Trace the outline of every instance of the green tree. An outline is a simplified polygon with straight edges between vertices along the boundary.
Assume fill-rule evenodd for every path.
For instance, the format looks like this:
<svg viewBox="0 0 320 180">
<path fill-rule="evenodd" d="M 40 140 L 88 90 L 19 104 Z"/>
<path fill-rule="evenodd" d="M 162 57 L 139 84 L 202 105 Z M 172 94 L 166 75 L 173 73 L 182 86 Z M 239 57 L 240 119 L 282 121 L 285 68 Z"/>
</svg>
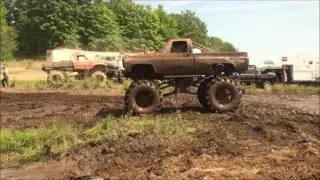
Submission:
<svg viewBox="0 0 320 180">
<path fill-rule="evenodd" d="M 12 57 L 12 53 L 16 51 L 17 49 L 17 41 L 16 43 L 17 34 L 16 30 L 11 26 L 8 25 L 6 17 L 7 11 L 5 7 L 3 2 L 0 2 L 0 60 L 4 60 L 11 59 Z"/>
<path fill-rule="evenodd" d="M 196 42 L 204 45 L 207 44 L 208 37 L 207 34 L 208 31 L 207 30 L 206 24 L 200 19 L 196 16 L 195 12 L 189 11 L 191 10 L 185 10 L 187 11 L 183 11 L 179 14 L 174 14 L 172 15 L 176 20 L 178 24 L 178 36 L 182 38 L 190 38 L 194 41 Z"/>
<path fill-rule="evenodd" d="M 11 17 L 19 32 L 20 51 L 25 52 L 29 52 L 25 55 L 35 56 L 44 53 L 46 49 L 49 49 L 63 46 L 66 47 L 77 47 L 78 41 L 78 27 L 76 22 L 75 9 L 77 2 L 74 0 L 70 0 L 66 1 L 62 0 L 23 0 L 19 1 L 14 1 L 14 7 L 20 10 Z"/>
<path fill-rule="evenodd" d="M 167 41 L 170 39 L 179 37 L 178 36 L 178 24 L 174 17 L 166 13 L 163 7 L 163 5 L 158 5 L 157 9 L 155 9 L 155 12 L 159 18 L 160 22 L 160 28 L 159 32 L 165 41 Z"/>
<path fill-rule="evenodd" d="M 123 43 L 120 36 L 119 27 L 115 20 L 116 16 L 114 14 L 111 10 L 107 8 L 106 4 L 100 2 L 96 3 L 84 2 L 82 0 L 81 6 L 78 7 L 78 19 L 77 24 L 78 22 L 80 41 L 82 45 L 82 48 L 91 50 L 108 51 L 106 50 L 113 51 L 117 51 L 122 50 Z"/>
<path fill-rule="evenodd" d="M 126 43 L 126 48 L 133 49 L 139 49 L 139 51 L 143 50 L 142 46 L 139 45 L 144 42 L 151 50 L 155 49 L 159 49 L 162 44 L 163 40 L 162 36 L 159 34 L 160 28 L 160 22 L 159 18 L 155 12 L 153 12 L 151 8 L 140 5 L 134 3 L 130 0 L 111 0 L 107 2 L 108 7 L 116 14 L 118 24 L 119 24 L 121 31 L 120 31 L 123 38 L 125 38 Z M 128 48 L 129 44 L 135 44 L 135 47 L 129 47 Z M 134 41 L 133 43 L 129 43 L 130 40 Z"/>
<path fill-rule="evenodd" d="M 231 43 L 222 41 L 220 38 L 216 37 L 209 37 L 208 40 L 207 46 L 212 49 L 218 52 L 237 52 L 237 50 Z"/>
<path fill-rule="evenodd" d="M 2 14 L 2 23 L 7 18 L 6 25 L 2 28 L 1 33 L 5 32 L 10 35 L 3 36 L 2 42 L 7 41 L 12 41 L 13 45 L 9 43 L 6 47 L 11 48 L 13 52 L 16 48 L 16 44 L 13 40 L 17 37 L 13 29 L 17 30 L 19 46 L 19 52 L 23 55 L 34 56 L 44 54 L 46 49 L 51 49 L 59 47 L 81 48 L 90 50 L 107 51 L 142 51 L 146 45 L 151 50 L 158 50 L 168 39 L 175 38 L 191 38 L 196 42 L 210 47 L 218 51 L 236 51 L 236 48 L 230 43 L 215 37 L 208 37 L 206 24 L 197 17 L 195 13 L 189 10 L 183 11 L 178 14 L 168 14 L 160 4 L 154 11 L 151 6 L 144 6 L 139 4 L 135 4 L 132 0 L 30 0 L 2 0 L 7 10 L 6 16 Z"/>
<path fill-rule="evenodd" d="M 238 52 L 238 49 L 235 48 L 233 44 L 228 42 L 224 42 L 224 43 L 221 48 L 221 50 L 220 48 L 221 52 Z"/>
</svg>

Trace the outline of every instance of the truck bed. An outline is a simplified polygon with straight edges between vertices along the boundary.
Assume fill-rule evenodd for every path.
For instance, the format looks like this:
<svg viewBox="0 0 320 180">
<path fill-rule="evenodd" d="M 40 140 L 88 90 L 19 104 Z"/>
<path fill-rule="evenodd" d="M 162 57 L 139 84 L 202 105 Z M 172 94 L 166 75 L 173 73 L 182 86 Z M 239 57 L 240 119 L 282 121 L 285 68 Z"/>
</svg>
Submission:
<svg viewBox="0 0 320 180">
<path fill-rule="evenodd" d="M 54 69 L 61 70 L 72 70 L 74 69 L 73 62 L 74 61 L 62 61 L 58 62 L 48 62 L 44 63 L 42 69 L 45 70 L 56 70 Z"/>
</svg>

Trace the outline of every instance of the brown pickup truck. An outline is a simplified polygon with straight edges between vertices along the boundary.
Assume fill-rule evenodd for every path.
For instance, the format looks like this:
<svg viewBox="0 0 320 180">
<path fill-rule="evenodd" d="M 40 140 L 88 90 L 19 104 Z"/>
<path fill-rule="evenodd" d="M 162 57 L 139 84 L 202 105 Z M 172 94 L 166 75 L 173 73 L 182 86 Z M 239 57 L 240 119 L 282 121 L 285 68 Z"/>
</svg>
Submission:
<svg viewBox="0 0 320 180">
<path fill-rule="evenodd" d="M 169 40 L 167 44 L 157 53 L 153 54 L 149 54 L 125 57 L 123 59 L 123 65 L 126 71 L 124 73 L 128 76 L 132 78 L 136 76 L 144 76 L 147 78 L 165 78 L 165 76 L 184 75 L 211 75 L 213 69 L 218 65 L 224 65 L 225 71 L 227 73 L 238 72 L 242 72 L 247 70 L 249 65 L 248 61 L 248 57 L 247 53 L 243 52 L 231 53 L 219 53 L 211 52 L 206 48 L 210 52 L 201 53 L 194 53 L 193 50 L 194 46 L 191 39 L 177 39 L 175 40 Z M 205 50 L 203 46 L 201 49 Z M 140 79 L 142 77 L 136 77 Z M 200 48 L 199 46 L 195 46 Z"/>
<path fill-rule="evenodd" d="M 128 56 L 123 58 L 123 63 L 124 69 L 123 75 L 133 80 L 125 95 L 125 102 L 127 110 L 136 113 L 150 113 L 160 109 L 162 97 L 179 93 L 187 93 L 197 94 L 200 104 L 208 110 L 216 112 L 224 112 L 236 110 L 240 103 L 240 98 L 243 91 L 239 86 L 239 82 L 230 76 L 236 72 L 243 72 L 247 70 L 249 65 L 249 60 L 247 52 L 231 52 L 217 53 L 208 48 L 194 42 L 190 39 L 172 39 L 157 53 Z M 162 94 L 161 90 L 170 86 L 176 87 L 174 91 L 166 94 Z M 198 89 L 196 93 L 189 90 L 192 85 Z"/>
</svg>

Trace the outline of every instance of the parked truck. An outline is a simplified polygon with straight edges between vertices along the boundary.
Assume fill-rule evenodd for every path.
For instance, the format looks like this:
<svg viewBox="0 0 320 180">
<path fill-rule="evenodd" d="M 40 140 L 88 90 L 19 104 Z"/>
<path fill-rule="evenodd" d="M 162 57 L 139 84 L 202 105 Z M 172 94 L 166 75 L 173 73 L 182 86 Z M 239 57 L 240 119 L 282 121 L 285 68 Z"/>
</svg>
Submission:
<svg viewBox="0 0 320 180">
<path fill-rule="evenodd" d="M 249 66 L 248 70 L 242 73 L 235 73 L 235 74 L 231 76 L 238 79 L 242 82 L 241 83 L 247 86 L 254 84 L 257 88 L 264 88 L 269 87 L 279 82 L 279 80 L 277 74 L 272 72 L 260 72 L 258 71 L 256 66 L 254 65 L 249 65 Z"/>
<path fill-rule="evenodd" d="M 161 109 L 162 99 L 167 96 L 180 93 L 188 93 L 197 95 L 199 102 L 203 107 L 212 112 L 224 112 L 233 111 L 237 109 L 241 102 L 241 96 L 244 90 L 240 85 L 239 81 L 229 77 L 235 72 L 243 72 L 248 69 L 249 61 L 247 52 L 233 52 L 217 53 L 206 47 L 194 42 L 190 39 L 172 39 L 158 52 L 150 54 L 145 54 L 129 56 L 123 58 L 124 76 L 133 80 L 126 92 L 124 100 L 126 109 L 132 113 L 143 114 L 152 113 Z M 174 87 L 174 91 L 163 95 L 162 90 L 170 86 Z M 196 87 L 198 92 L 194 93 L 188 88 Z"/>
<path fill-rule="evenodd" d="M 84 78 L 86 76 L 90 76 L 95 77 L 104 82 L 108 78 L 117 78 L 118 76 L 117 71 L 121 70 L 122 64 L 121 57 L 120 53 L 112 52 L 104 53 L 106 52 L 99 52 L 87 51 L 75 50 L 64 49 L 60 50 L 47 50 L 47 61 L 43 65 L 42 70 L 46 72 L 49 80 L 56 81 L 65 79 L 64 72 L 73 75 L 80 79 Z"/>
</svg>

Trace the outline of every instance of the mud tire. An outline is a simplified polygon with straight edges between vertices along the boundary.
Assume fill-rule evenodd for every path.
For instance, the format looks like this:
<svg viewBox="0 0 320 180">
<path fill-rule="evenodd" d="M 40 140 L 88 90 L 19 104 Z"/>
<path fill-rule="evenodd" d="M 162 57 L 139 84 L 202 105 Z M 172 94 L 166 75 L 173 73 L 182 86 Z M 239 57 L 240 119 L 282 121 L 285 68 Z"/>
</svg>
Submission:
<svg viewBox="0 0 320 180">
<path fill-rule="evenodd" d="M 107 80 L 107 76 L 104 72 L 100 71 L 96 71 L 92 73 L 92 77 L 95 79 L 99 80 L 99 82 L 106 82 Z"/>
<path fill-rule="evenodd" d="M 161 110 L 161 108 L 163 96 L 161 91 L 157 84 L 155 82 L 147 80 L 138 80 L 133 82 L 132 82 L 125 94 L 125 109 L 127 113 L 136 114 L 150 114 L 155 112 Z M 147 96 L 145 95 L 149 96 L 147 102 L 143 100 L 142 101 L 138 99 L 144 99 L 142 98 Z"/>
<path fill-rule="evenodd" d="M 199 86 L 197 90 L 197 95 L 199 103 L 205 108 L 209 108 L 208 107 L 207 105 L 208 105 L 206 97 L 206 88 L 209 82 L 210 83 L 214 77 L 208 77 L 206 78 L 202 81 L 201 81 Z"/>
<path fill-rule="evenodd" d="M 222 78 L 211 79 L 213 80 L 207 84 L 205 95 L 206 93 L 207 108 L 211 111 L 223 113 L 226 112 L 233 112 L 237 110 L 241 102 L 241 95 L 242 97 L 241 88 L 237 85 L 239 84 L 235 81 L 226 77 L 220 77 Z M 216 98 L 216 94 L 221 88 L 225 88 L 229 90 L 231 97 L 230 101 L 224 104 L 219 103 L 218 99 Z"/>
<path fill-rule="evenodd" d="M 49 73 L 48 80 L 48 81 L 55 82 L 61 82 L 66 80 L 64 79 L 66 79 L 64 74 L 62 72 L 56 71 L 52 71 Z"/>
</svg>

